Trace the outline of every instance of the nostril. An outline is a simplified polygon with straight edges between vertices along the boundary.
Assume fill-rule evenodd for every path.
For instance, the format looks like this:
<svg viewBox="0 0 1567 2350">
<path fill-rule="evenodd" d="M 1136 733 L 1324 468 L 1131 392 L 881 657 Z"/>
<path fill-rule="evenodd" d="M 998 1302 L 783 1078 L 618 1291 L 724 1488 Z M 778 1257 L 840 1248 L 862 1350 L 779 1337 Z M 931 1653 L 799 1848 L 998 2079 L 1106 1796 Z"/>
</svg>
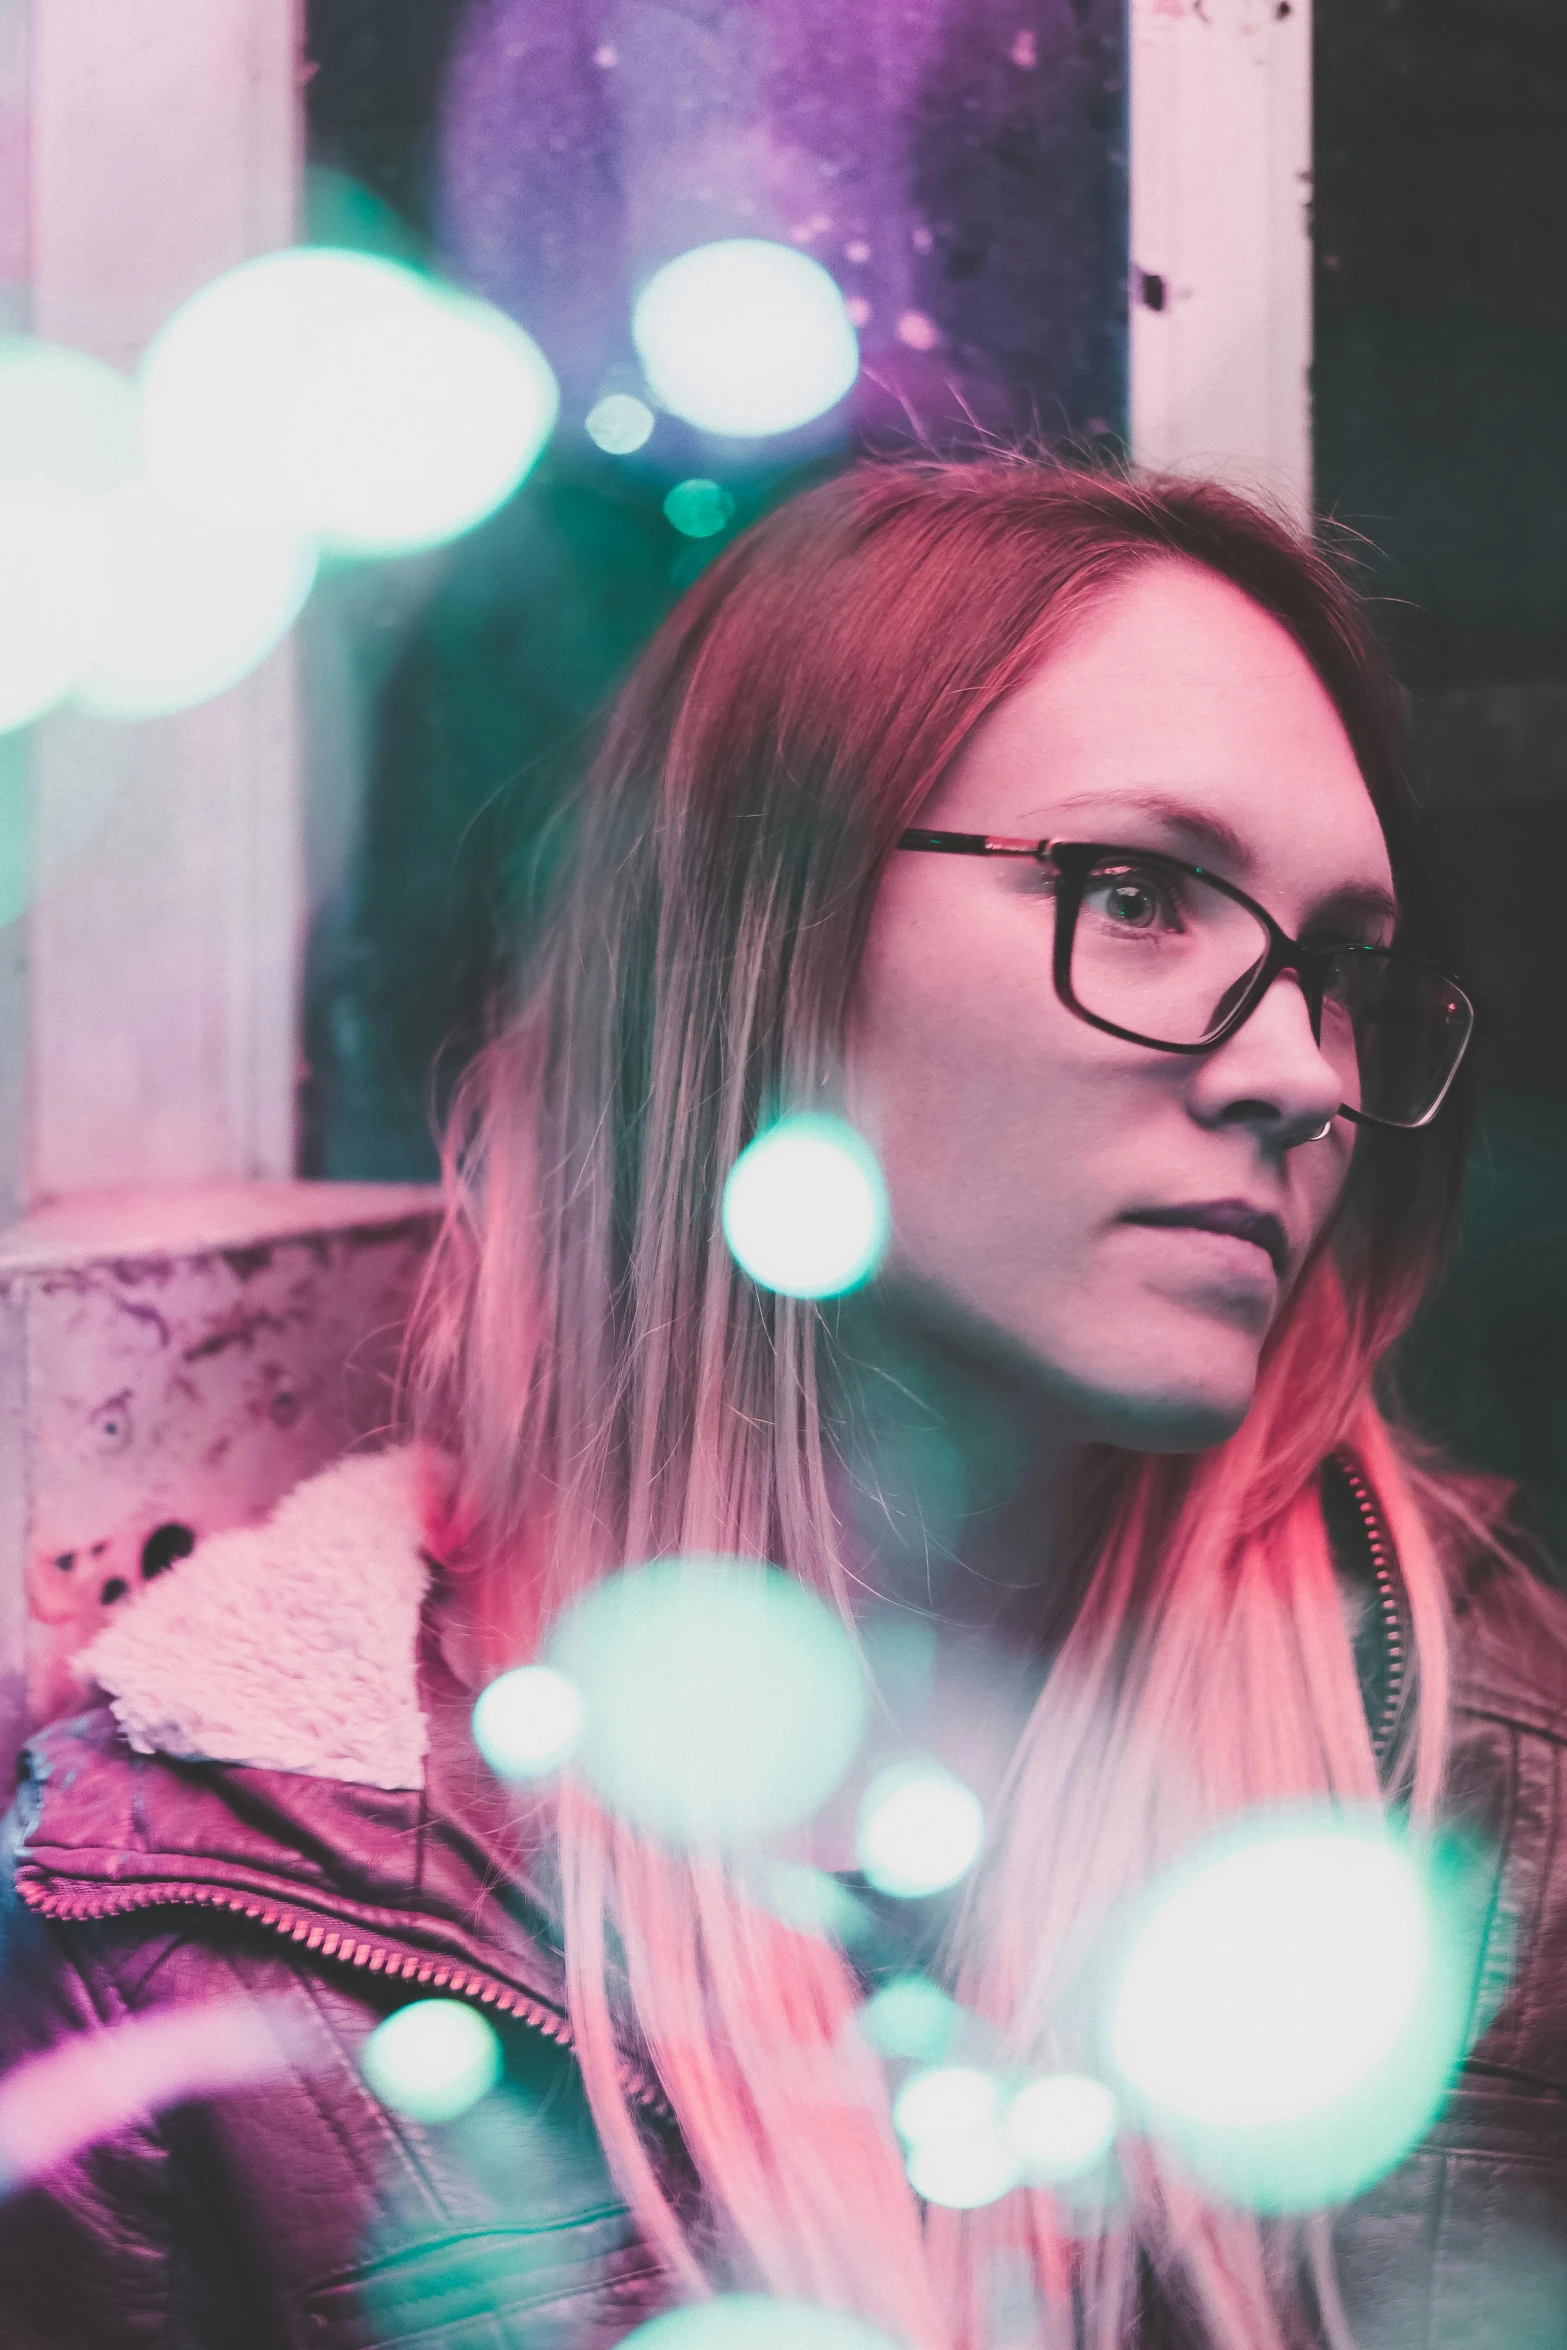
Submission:
<svg viewBox="0 0 1567 2350">
<path fill-rule="evenodd" d="M 151 1579 L 163 1572 L 179 1559 L 189 1555 L 194 1548 L 196 1538 L 193 1529 L 183 1522 L 171 1521 L 158 1525 L 146 1538 L 141 1551 L 141 1572 L 143 1579 Z"/>
</svg>

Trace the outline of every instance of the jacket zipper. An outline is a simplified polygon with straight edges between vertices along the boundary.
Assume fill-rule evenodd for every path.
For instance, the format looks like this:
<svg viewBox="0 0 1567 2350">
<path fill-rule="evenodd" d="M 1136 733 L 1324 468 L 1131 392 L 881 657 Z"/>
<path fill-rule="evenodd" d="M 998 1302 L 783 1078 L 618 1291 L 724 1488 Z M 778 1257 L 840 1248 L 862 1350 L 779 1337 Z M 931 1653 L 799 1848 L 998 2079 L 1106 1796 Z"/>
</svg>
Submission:
<svg viewBox="0 0 1567 2350">
<path fill-rule="evenodd" d="M 382 1943 L 359 1940 L 347 1932 L 278 1904 L 249 1899 L 204 1885 L 142 1887 L 115 1892 L 53 1891 L 19 1878 L 19 1889 L 28 1907 L 39 1915 L 72 1923 L 97 1921 L 152 1908 L 192 1906 L 233 1914 L 338 1965 L 419 1984 L 514 2017 L 564 2048 L 576 2050 L 567 2019 L 481 1970 Z M 633 2101 L 671 2120 L 673 2114 L 661 2090 L 629 2065 L 622 2069 L 622 2086 Z"/>
<path fill-rule="evenodd" d="M 1408 1653 L 1400 1571 L 1371 1489 L 1352 1457 L 1340 1451 L 1332 1457 L 1348 1485 L 1360 1515 L 1367 1542 L 1382 1620 L 1387 1667 L 1387 1690 L 1372 1741 L 1376 1761 L 1385 1761 L 1403 1704 L 1408 1671 Z"/>
</svg>

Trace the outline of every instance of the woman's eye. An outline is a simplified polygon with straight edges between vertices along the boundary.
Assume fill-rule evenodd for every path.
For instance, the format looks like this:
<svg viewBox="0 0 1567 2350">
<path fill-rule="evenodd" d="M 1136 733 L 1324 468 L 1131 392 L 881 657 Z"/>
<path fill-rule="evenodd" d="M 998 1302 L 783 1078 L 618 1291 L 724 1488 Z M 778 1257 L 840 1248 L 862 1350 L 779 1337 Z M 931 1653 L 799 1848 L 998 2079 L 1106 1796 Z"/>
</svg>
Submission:
<svg viewBox="0 0 1567 2350">
<path fill-rule="evenodd" d="M 1085 895 L 1088 906 L 1112 927 L 1131 930 L 1148 930 L 1158 927 L 1179 928 L 1179 917 L 1170 889 L 1148 875 L 1128 874 L 1094 876 Z"/>
<path fill-rule="evenodd" d="M 1105 893 L 1105 909 L 1116 922 L 1144 928 L 1156 918 L 1157 908 L 1152 892 L 1144 887 L 1124 883 L 1110 886 Z"/>
</svg>

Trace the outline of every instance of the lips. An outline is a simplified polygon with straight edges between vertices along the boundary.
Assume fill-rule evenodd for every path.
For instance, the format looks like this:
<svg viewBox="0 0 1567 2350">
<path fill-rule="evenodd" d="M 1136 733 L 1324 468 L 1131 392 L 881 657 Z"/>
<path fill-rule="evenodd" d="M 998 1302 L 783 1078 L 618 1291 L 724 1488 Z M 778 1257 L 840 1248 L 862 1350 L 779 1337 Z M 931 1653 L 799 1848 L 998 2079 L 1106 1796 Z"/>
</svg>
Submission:
<svg viewBox="0 0 1567 2350">
<path fill-rule="evenodd" d="M 1206 1230 L 1243 1239 L 1261 1248 L 1268 1255 L 1276 1274 L 1282 1276 L 1288 1255 L 1288 1239 L 1281 1219 L 1276 1215 L 1237 1199 L 1212 1202 L 1183 1204 L 1129 1211 L 1121 1220 L 1150 1226 Z"/>
</svg>

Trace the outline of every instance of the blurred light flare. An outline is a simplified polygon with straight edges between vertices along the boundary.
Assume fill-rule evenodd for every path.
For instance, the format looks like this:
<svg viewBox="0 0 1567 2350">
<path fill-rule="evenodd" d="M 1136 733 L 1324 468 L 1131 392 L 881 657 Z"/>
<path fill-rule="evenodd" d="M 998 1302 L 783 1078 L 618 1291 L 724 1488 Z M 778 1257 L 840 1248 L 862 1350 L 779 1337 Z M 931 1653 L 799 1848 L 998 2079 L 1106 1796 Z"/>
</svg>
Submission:
<svg viewBox="0 0 1567 2350">
<path fill-rule="evenodd" d="M 885 1984 L 859 2010 L 858 2027 L 863 2038 L 883 2056 L 913 2059 L 937 2065 L 948 2053 L 962 2014 L 954 2001 L 938 1986 L 922 1976 L 905 1975 Z"/>
<path fill-rule="evenodd" d="M 83 352 L 25 337 L 0 338 L 0 481 L 39 483 L 88 497 L 120 487 L 139 471 L 141 462 L 137 398 L 132 384 L 103 362 Z"/>
<path fill-rule="evenodd" d="M 771 1566 L 717 1556 L 664 1559 L 610 1576 L 582 1597 L 558 1620 L 549 1644 L 550 1661 L 581 1695 L 584 1719 L 573 1763 L 607 1805 L 642 1828 L 674 1844 L 743 1846 L 805 1821 L 826 1801 L 846 1772 L 862 1736 L 868 1699 L 856 1650 L 838 1616 L 794 1579 Z"/>
<path fill-rule="evenodd" d="M 902 2345 L 862 2319 L 806 2301 L 747 2294 L 723 2295 L 668 2311 L 623 2336 L 618 2350 L 904 2350 Z"/>
<path fill-rule="evenodd" d="M 610 393 L 599 399 L 589 410 L 584 421 L 587 434 L 601 450 L 610 455 L 629 455 L 645 445 L 654 430 L 656 420 L 653 412 L 644 401 L 629 393 Z"/>
<path fill-rule="evenodd" d="M 350 554 L 389 554 L 437 544 L 470 528 L 509 496 L 538 457 L 555 423 L 559 395 L 551 369 L 531 337 L 493 306 L 433 283 L 396 263 L 362 253 L 317 247 L 272 254 L 242 265 L 196 293 L 154 338 L 141 369 L 143 437 L 149 465 L 172 498 L 203 518 L 287 527 Z"/>
<path fill-rule="evenodd" d="M 916 2072 L 908 2078 L 893 2103 L 893 2120 L 906 2148 L 906 2169 L 911 2185 L 924 2200 L 950 2208 L 971 2209 L 993 2202 L 1020 2182 L 1019 2158 L 1002 2125 L 1001 2085 L 987 2073 L 971 2067 L 947 2065 Z"/>
<path fill-rule="evenodd" d="M 387 2106 L 419 2122 L 434 2124 L 455 2120 L 498 2084 L 504 2066 L 499 2041 L 491 2024 L 476 2009 L 462 2001 L 434 1998 L 416 2001 L 393 2012 L 369 2034 L 360 2051 L 360 2069 L 370 2090 Z"/>
<path fill-rule="evenodd" d="M 90 500 L 46 480 L 0 480 L 0 734 L 37 719 L 65 695 L 88 657 L 93 635 L 92 597 L 100 562 Z"/>
<path fill-rule="evenodd" d="M 96 622 L 95 595 L 102 561 L 95 524 L 100 500 L 133 478 L 140 464 L 136 393 L 129 381 L 87 354 L 24 337 L 0 338 L 0 733 L 30 723 L 64 697 L 92 652 Z"/>
<path fill-rule="evenodd" d="M 856 1846 L 861 1867 L 869 1882 L 885 1894 L 914 1899 L 937 1892 L 957 1882 L 977 1860 L 984 1838 L 984 1810 L 970 1789 L 938 1763 L 913 1761 L 889 1765 L 874 1776 L 861 1801 Z"/>
<path fill-rule="evenodd" d="M 299 2032 L 296 2012 L 290 2002 L 248 1998 L 218 1999 L 139 2014 L 102 2029 L 72 2036 L 47 2051 L 16 2063 L 0 2081 L 0 2195 L 19 2190 L 97 2140 L 188 2099 L 218 2095 L 312 2067 L 317 2055 Z"/>
<path fill-rule="evenodd" d="M 554 427 L 560 403 L 553 373 L 531 337 L 493 306 L 441 289 L 424 289 L 421 309 L 364 322 L 328 339 L 301 370 L 290 421 L 294 474 L 307 518 L 333 551 L 363 555 L 395 554 L 440 544 L 475 526 L 505 502 L 535 463 Z"/>
<path fill-rule="evenodd" d="M 1115 2138 L 1117 2115 L 1115 2097 L 1105 2084 L 1088 2075 L 1065 2073 L 1043 2076 L 1022 2086 L 1008 2102 L 1002 2126 L 1025 2178 L 1032 2184 L 1051 2185 L 1077 2179 L 1097 2169 L 1109 2154 Z"/>
<path fill-rule="evenodd" d="M 767 1870 L 762 1887 L 762 1900 L 773 1915 L 790 1928 L 850 1947 L 874 1930 L 874 1921 L 854 1895 L 827 1872 L 799 1863 L 777 1861 Z"/>
<path fill-rule="evenodd" d="M 173 504 L 151 480 L 141 479 L 99 502 L 89 524 L 94 545 L 91 649 L 73 684 L 73 699 L 100 716 L 128 719 L 173 713 L 212 698 L 247 676 L 285 636 L 306 602 L 317 571 L 314 545 L 287 532 L 207 521 Z"/>
<path fill-rule="evenodd" d="M 849 392 L 859 372 L 859 346 L 838 285 L 821 265 L 794 247 L 757 239 L 733 239 L 696 247 L 662 267 L 642 290 L 633 309 L 632 334 L 648 383 L 662 405 L 702 430 L 731 438 L 761 438 L 795 429 L 828 411 Z"/>
<path fill-rule="evenodd" d="M 1313 1809 L 1254 1820 L 1217 1838 L 1152 1893 L 1133 1932 L 1109 2000 L 1108 2045 L 1115 2072 L 1141 2126 L 1171 2142 L 1197 2176 L 1261 2210 L 1306 2209 L 1356 2193 L 1398 2160 L 1431 2124 L 1463 2049 L 1470 1979 L 1426 1862 L 1379 1819 Z"/>
<path fill-rule="evenodd" d="M 560 1767 L 577 1741 L 582 1724 L 582 1704 L 577 1690 L 565 1676 L 546 1665 L 528 1665 L 503 1673 L 482 1691 L 473 1708 L 472 1729 L 481 1754 L 499 1778 L 527 1782 L 548 1776 Z"/>
<path fill-rule="evenodd" d="M 965 2137 L 987 2129 L 996 2120 L 1000 2106 L 1000 2088 L 992 2075 L 971 2066 L 941 2065 L 915 2071 L 903 2085 L 893 2103 L 893 2121 L 900 2135 L 911 2144 Z"/>
<path fill-rule="evenodd" d="M 978 2208 L 1023 2183 L 1053 2187 L 1081 2179 L 1101 2167 L 1114 2141 L 1116 2118 L 1115 2098 L 1102 2083 L 1085 2075 L 1046 2075 L 1010 2092 L 994 2074 L 965 2064 L 940 2063 L 911 2073 L 893 2100 L 893 2120 L 906 2148 L 906 2167 L 911 2184 L 925 2200 L 954 2208 Z"/>
<path fill-rule="evenodd" d="M 270 254 L 200 289 L 150 344 L 137 386 L 87 354 L 17 336 L 0 343 L 0 733 L 28 723 L 68 696 L 98 716 L 136 720 L 184 710 L 225 692 L 262 662 L 292 626 L 314 583 L 318 542 L 355 555 L 395 554 L 439 543 L 474 525 L 511 494 L 545 445 L 559 405 L 554 377 L 535 343 L 501 311 L 378 257 L 318 248 Z"/>
<path fill-rule="evenodd" d="M 1118 1987 L 1112 2040 L 1117 2064 L 1154 2105 L 1222 2126 L 1288 2123 L 1332 2103 L 1358 2084 L 1397 2037 L 1419 1996 L 1428 1956 L 1429 1918 L 1413 1863 L 1391 1841 L 1313 1828 L 1261 1837 L 1209 1856 L 1167 1888 L 1151 1909 Z"/>
<path fill-rule="evenodd" d="M 910 2147 L 906 2161 L 907 2176 L 916 2193 L 927 2202 L 954 2209 L 975 2209 L 994 2202 L 1020 2183 L 1017 2157 L 1001 2132 L 989 2126 L 958 2136 L 922 2141 Z"/>
<path fill-rule="evenodd" d="M 667 520 L 682 535 L 698 540 L 721 533 L 733 518 L 736 501 L 718 482 L 694 476 L 673 486 L 664 500 L 663 511 Z"/>
<path fill-rule="evenodd" d="M 405 316 L 418 309 L 420 281 L 399 265 L 361 253 L 316 248 L 270 254 L 242 265 L 200 289 L 164 325 L 145 353 L 140 372 L 144 443 L 150 467 L 177 501 L 212 519 L 312 526 L 294 477 L 293 422 L 299 372 L 334 336 L 393 312 Z"/>
<path fill-rule="evenodd" d="M 872 1277 L 885 1253 L 891 1218 L 881 1171 L 871 1147 L 843 1121 L 807 1112 L 784 1116 L 758 1135 L 737 1158 L 724 1185 L 721 1228 L 737 1263 L 761 1288 L 808 1299 L 843 1294 Z"/>
</svg>

